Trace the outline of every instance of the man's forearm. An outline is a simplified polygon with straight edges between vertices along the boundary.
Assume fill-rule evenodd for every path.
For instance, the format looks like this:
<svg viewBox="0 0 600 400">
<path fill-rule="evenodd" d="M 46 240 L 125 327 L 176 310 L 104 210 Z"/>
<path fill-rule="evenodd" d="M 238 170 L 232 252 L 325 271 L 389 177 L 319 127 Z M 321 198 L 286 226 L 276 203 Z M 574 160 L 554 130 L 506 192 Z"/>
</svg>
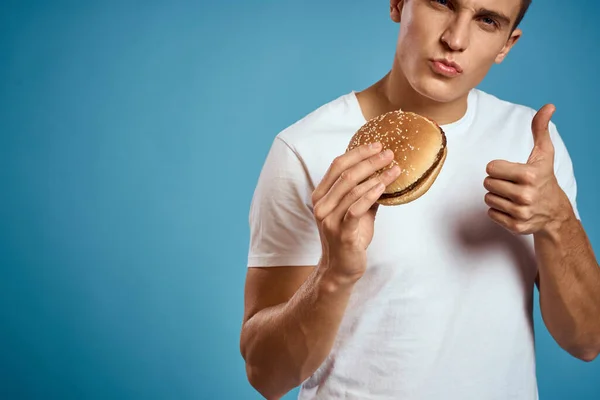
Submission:
<svg viewBox="0 0 600 400">
<path fill-rule="evenodd" d="M 316 370 L 330 352 L 355 282 L 342 280 L 329 274 L 326 268 L 317 267 L 296 293 L 288 302 L 262 310 L 250 318 L 243 326 L 241 344 L 249 379 L 252 385 L 268 399 L 278 399 L 292 389 L 300 384 Z"/>
<path fill-rule="evenodd" d="M 586 361 L 592 361 L 600 351 L 600 271 L 590 243 L 580 223 L 569 206 L 563 218 L 545 231 L 534 234 L 536 255 L 539 263 L 539 282 L 541 313 L 548 330 L 560 346 L 574 356 Z"/>
</svg>

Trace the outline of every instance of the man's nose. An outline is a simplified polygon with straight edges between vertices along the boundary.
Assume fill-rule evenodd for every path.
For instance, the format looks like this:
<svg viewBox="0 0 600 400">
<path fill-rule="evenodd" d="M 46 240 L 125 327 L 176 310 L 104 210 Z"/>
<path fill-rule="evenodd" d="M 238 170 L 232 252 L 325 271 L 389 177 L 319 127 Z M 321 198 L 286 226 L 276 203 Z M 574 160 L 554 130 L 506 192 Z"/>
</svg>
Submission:
<svg viewBox="0 0 600 400">
<path fill-rule="evenodd" d="M 460 52 L 466 50 L 469 44 L 470 24 L 470 17 L 466 15 L 458 15 L 452 19 L 441 37 L 441 40 L 450 50 Z"/>
</svg>

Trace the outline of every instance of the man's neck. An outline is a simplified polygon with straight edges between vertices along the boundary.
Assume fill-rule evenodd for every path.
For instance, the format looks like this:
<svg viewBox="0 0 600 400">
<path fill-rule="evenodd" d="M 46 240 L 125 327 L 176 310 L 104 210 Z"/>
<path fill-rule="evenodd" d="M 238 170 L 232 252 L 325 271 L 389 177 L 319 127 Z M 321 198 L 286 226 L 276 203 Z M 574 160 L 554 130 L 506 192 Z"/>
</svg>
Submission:
<svg viewBox="0 0 600 400">
<path fill-rule="evenodd" d="M 396 62 L 390 72 L 372 86 L 357 94 L 358 99 L 364 115 L 367 120 L 384 113 L 391 111 L 400 109 L 406 111 L 414 112 L 432 119 L 440 125 L 446 125 L 457 121 L 465 115 L 467 108 L 467 95 L 450 103 L 440 103 L 423 96 L 415 91 L 406 79 Z"/>
</svg>

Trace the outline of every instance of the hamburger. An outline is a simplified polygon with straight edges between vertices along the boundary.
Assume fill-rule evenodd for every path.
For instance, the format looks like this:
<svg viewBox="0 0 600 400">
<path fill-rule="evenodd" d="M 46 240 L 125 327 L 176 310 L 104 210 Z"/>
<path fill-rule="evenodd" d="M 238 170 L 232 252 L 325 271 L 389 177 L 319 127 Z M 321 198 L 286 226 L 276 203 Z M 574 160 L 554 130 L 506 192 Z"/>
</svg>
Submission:
<svg viewBox="0 0 600 400">
<path fill-rule="evenodd" d="M 348 146 L 347 151 L 362 145 L 380 141 L 383 147 L 382 151 L 390 148 L 394 154 L 394 159 L 389 165 L 374 173 L 369 179 L 396 165 L 400 167 L 400 175 L 395 181 L 388 185 L 376 203 L 383 205 L 397 205 L 409 203 L 424 195 L 434 183 L 444 164 L 447 154 L 446 137 L 444 131 L 435 121 L 415 113 L 396 110 L 381 115 L 369 120 L 353 135 Z"/>
</svg>

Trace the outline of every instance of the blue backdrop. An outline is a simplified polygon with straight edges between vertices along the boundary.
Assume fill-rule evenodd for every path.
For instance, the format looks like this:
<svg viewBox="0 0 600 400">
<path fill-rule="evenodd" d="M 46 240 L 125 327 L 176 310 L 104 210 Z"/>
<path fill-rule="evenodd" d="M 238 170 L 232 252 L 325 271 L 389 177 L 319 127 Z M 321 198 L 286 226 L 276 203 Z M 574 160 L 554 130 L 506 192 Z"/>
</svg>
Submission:
<svg viewBox="0 0 600 400">
<path fill-rule="evenodd" d="M 0 358 L 0 399 L 261 399 L 247 382 L 238 343 L 241 320 L 248 234 L 247 215 L 254 186 L 270 144 L 278 132 L 318 106 L 350 90 L 364 88 L 383 75 L 391 63 L 398 27 L 390 21 L 388 1 L 308 0 L 245 0 L 172 2 L 4 1 L 0 7 Z M 579 209 L 595 250 L 600 253 L 600 224 L 597 152 L 600 144 L 597 125 L 600 57 L 598 49 L 600 2 L 547 0 L 534 3 L 522 26 L 526 34 L 503 65 L 496 67 L 480 87 L 501 97 L 537 108 L 550 101 L 558 106 L 554 118 L 572 156 L 579 185 Z M 587 364 L 572 358 L 557 346 L 544 328 L 536 305 L 535 317 L 541 399 L 600 399 L 600 360 Z"/>
</svg>

